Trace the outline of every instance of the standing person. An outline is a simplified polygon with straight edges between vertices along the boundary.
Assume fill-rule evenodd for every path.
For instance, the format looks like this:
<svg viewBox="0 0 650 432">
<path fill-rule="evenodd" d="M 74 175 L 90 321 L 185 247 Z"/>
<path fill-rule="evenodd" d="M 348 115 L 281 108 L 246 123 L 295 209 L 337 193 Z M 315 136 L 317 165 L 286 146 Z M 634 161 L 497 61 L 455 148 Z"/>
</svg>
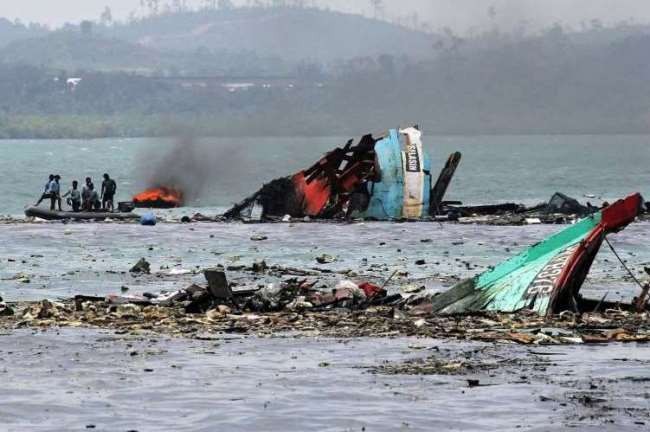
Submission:
<svg viewBox="0 0 650 432">
<path fill-rule="evenodd" d="M 91 196 L 94 186 L 90 177 L 86 177 L 84 186 L 82 189 L 82 207 L 84 211 L 88 211 L 92 210 Z"/>
<path fill-rule="evenodd" d="M 54 206 L 55 202 L 58 203 L 58 210 L 62 212 L 62 200 L 60 192 L 60 182 L 61 178 L 58 174 L 54 176 L 54 184 L 52 188 L 51 189 L 51 193 L 53 194 L 51 206 L 51 210 L 55 210 Z"/>
<path fill-rule="evenodd" d="M 41 202 L 45 199 L 47 199 L 51 198 L 51 191 L 50 189 L 51 185 L 54 181 L 55 176 L 51 173 L 48 180 L 45 185 L 43 193 L 40 198 L 35 205 L 35 206 L 39 206 Z"/>
<path fill-rule="evenodd" d="M 113 201 L 117 186 L 115 181 L 110 178 L 109 174 L 106 173 L 102 175 L 104 179 L 102 183 L 101 193 L 102 209 L 110 209 L 111 212 L 114 211 L 114 205 Z"/>
<path fill-rule="evenodd" d="M 69 196 L 70 198 L 67 199 L 67 204 L 72 207 L 74 212 L 79 212 L 82 202 L 81 193 L 78 189 L 78 183 L 75 179 L 72 183 L 72 189 L 68 190 L 62 197 L 64 198 Z"/>
</svg>

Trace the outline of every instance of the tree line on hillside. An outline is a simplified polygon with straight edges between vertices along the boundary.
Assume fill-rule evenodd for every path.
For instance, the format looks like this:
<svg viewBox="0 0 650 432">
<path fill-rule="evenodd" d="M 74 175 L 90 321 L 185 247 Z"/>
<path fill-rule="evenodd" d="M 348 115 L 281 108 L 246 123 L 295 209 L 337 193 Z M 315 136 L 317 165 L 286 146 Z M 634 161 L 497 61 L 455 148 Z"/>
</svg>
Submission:
<svg viewBox="0 0 650 432">
<path fill-rule="evenodd" d="M 190 82 L 123 71 L 57 70 L 47 66 L 0 63 L 0 137 L 36 137 L 165 135 L 180 127 L 192 128 L 199 135 L 295 135 L 354 134 L 400 124 L 419 123 L 428 133 L 650 133 L 650 33 L 624 28 L 592 28 L 580 33 L 568 33 L 559 25 L 534 36 L 506 35 L 496 32 L 471 41 L 450 33 L 430 48 L 436 55 L 422 59 L 387 54 L 349 59 L 327 64 L 308 60 L 286 71 L 286 80 L 279 84 L 230 87 L 217 83 Z M 70 85 L 71 77 L 82 79 Z"/>
</svg>

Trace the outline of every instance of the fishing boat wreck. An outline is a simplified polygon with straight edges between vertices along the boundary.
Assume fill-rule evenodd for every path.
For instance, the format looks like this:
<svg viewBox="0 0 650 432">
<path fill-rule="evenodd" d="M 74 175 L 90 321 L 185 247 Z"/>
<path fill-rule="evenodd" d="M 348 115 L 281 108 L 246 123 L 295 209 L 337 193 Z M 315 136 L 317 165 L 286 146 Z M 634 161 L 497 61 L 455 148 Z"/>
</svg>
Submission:
<svg viewBox="0 0 650 432">
<path fill-rule="evenodd" d="M 392 129 L 380 135 L 365 134 L 355 145 L 353 140 L 348 141 L 344 147 L 333 149 L 312 166 L 293 175 L 273 180 L 225 213 L 225 219 L 260 220 L 272 220 L 285 217 L 327 219 L 359 218 L 381 220 L 418 220 L 437 215 L 443 204 L 443 198 L 461 158 L 461 153 L 452 153 L 435 184 L 431 174 L 431 161 L 422 144 L 422 134 L 417 126 L 401 129 Z"/>
<path fill-rule="evenodd" d="M 379 135 L 367 134 L 355 144 L 352 139 L 343 146 L 330 151 L 312 166 L 295 174 L 273 180 L 228 210 L 223 216 L 224 220 L 271 221 L 283 219 L 308 219 L 418 220 L 457 221 L 463 223 L 505 225 L 522 225 L 534 223 L 570 223 L 601 210 L 589 202 L 583 203 L 558 191 L 548 201 L 530 207 L 515 203 L 503 203 L 484 205 L 465 206 L 462 202 L 445 200 L 446 193 L 461 160 L 461 154 L 457 152 L 450 155 L 435 182 L 431 173 L 432 163 L 422 144 L 422 133 L 416 125 L 405 129 L 392 129 Z"/>
<path fill-rule="evenodd" d="M 531 310 L 540 315 L 556 314 L 566 310 L 578 312 L 585 303 L 578 293 L 590 269 L 595 257 L 608 234 L 622 230 L 642 212 L 643 201 L 641 195 L 637 193 L 612 204 L 530 248 L 501 264 L 473 278 L 461 282 L 446 292 L 430 297 L 430 312 L 436 314 L 459 314 L 483 311 L 506 312 L 515 312 L 523 310 Z M 598 305 L 597 301 L 588 303 L 592 309 Z M 643 297 L 648 295 L 645 287 Z"/>
</svg>

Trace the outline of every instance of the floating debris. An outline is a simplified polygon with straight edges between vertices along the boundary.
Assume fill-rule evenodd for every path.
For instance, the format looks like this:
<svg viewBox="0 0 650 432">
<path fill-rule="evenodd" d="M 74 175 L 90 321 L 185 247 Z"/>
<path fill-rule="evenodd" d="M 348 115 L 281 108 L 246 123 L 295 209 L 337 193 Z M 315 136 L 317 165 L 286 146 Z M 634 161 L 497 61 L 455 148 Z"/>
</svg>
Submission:
<svg viewBox="0 0 650 432">
<path fill-rule="evenodd" d="M 650 314 L 617 309 L 608 309 L 601 313 L 567 314 L 542 317 L 530 312 L 507 314 L 492 312 L 462 315 L 434 315 L 414 316 L 415 311 L 404 310 L 399 314 L 393 314 L 397 306 L 372 306 L 352 309 L 341 306 L 344 302 L 337 302 L 324 308 L 288 294 L 287 290 L 270 288 L 248 305 L 264 310 L 280 309 L 275 312 L 254 311 L 247 306 L 244 310 L 227 305 L 219 305 L 207 311 L 187 312 L 184 306 L 189 301 L 171 302 L 168 307 L 161 304 L 112 304 L 108 299 L 81 296 L 62 302 L 41 301 L 13 304 L 14 316 L 0 316 L 0 329 L 24 327 L 95 327 L 125 332 L 151 331 L 168 335 L 200 339 L 207 333 L 239 333 L 263 336 L 291 332 L 297 335 L 312 336 L 317 335 L 341 338 L 354 337 L 393 337 L 399 335 L 533 345 L 546 345 L 623 342 L 650 342 Z"/>
<path fill-rule="evenodd" d="M 2 297 L 0 297 L 0 316 L 10 316 L 14 315 L 14 310 L 5 303 L 3 301 Z"/>
<path fill-rule="evenodd" d="M 149 274 L 151 269 L 150 268 L 150 264 L 145 258 L 141 258 L 130 270 L 131 273 L 142 273 Z"/>
<path fill-rule="evenodd" d="M 335 262 L 337 260 L 336 257 L 327 254 L 323 254 L 323 255 L 316 257 L 316 261 L 320 264 L 327 264 Z"/>
</svg>

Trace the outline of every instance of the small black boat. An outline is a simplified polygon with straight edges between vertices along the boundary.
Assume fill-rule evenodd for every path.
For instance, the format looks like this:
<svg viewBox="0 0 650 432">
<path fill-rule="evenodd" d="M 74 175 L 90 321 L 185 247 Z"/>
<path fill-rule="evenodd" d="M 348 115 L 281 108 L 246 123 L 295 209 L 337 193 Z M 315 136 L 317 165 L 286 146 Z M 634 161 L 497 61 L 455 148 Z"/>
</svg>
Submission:
<svg viewBox="0 0 650 432">
<path fill-rule="evenodd" d="M 28 217 L 36 217 L 47 220 L 103 220 L 107 219 L 122 220 L 135 220 L 140 218 L 140 216 L 133 213 L 111 212 L 102 211 L 96 212 L 84 212 L 62 211 L 54 211 L 33 206 L 30 206 L 25 211 L 25 215 Z"/>
</svg>

